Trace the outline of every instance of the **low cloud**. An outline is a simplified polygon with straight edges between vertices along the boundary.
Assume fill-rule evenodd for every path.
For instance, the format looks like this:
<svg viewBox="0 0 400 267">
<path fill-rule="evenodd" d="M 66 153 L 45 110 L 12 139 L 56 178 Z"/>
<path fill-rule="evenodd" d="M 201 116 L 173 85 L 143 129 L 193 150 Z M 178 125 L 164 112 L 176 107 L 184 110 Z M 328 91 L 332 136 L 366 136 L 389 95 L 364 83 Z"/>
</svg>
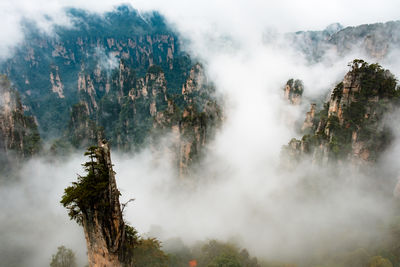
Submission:
<svg viewBox="0 0 400 267">
<path fill-rule="evenodd" d="M 374 240 L 379 233 L 379 225 L 389 218 L 391 207 L 390 197 L 385 190 L 378 189 L 377 182 L 394 187 L 395 181 L 390 177 L 379 179 L 344 166 L 339 172 L 328 167 L 319 170 L 305 161 L 294 173 L 280 169 L 280 148 L 298 133 L 283 119 L 288 112 L 297 118 L 302 118 L 305 109 L 289 107 L 282 98 L 282 87 L 289 78 L 303 79 L 305 86 L 304 107 L 311 101 L 324 99 L 336 83 L 340 82 L 347 70 L 347 63 L 364 55 L 357 49 L 340 58 L 335 52 L 328 52 L 319 63 L 310 65 L 302 54 L 281 39 L 282 32 L 299 29 L 322 28 L 329 23 L 337 21 L 346 25 L 394 19 L 400 7 L 398 1 L 372 2 L 358 1 L 346 4 L 342 1 L 327 3 L 312 1 L 294 4 L 284 0 L 273 6 L 260 1 L 231 3 L 227 1 L 184 2 L 179 1 L 136 1 L 132 4 L 142 10 L 158 8 L 186 41 L 184 48 L 204 63 L 209 77 L 215 84 L 218 91 L 226 97 L 226 120 L 212 142 L 208 145 L 205 159 L 201 162 L 192 178 L 179 181 L 173 168 L 171 154 L 153 154 L 149 148 L 136 155 L 112 154 L 123 202 L 132 197 L 136 199 L 126 210 L 125 218 L 143 234 L 160 226 L 159 237 L 163 240 L 178 236 L 188 243 L 209 238 L 236 239 L 258 256 L 270 258 L 301 260 L 320 250 L 332 251 L 338 247 Z M 58 204 L 64 188 L 75 179 L 75 173 L 81 173 L 80 165 L 84 160 L 82 156 L 74 156 L 62 163 L 53 164 L 41 159 L 35 159 L 26 164 L 20 173 L 21 181 L 3 187 L 0 194 L 1 234 L 8 246 L 30 250 L 31 267 L 45 265 L 57 246 L 63 244 L 78 251 L 83 259 L 84 243 L 82 230 L 68 219 L 67 212 Z M 22 16 L 34 18 L 50 13 L 55 14 L 67 5 L 75 5 L 99 12 L 117 3 L 106 4 L 96 1 L 96 9 L 91 1 L 81 4 L 59 1 L 43 7 L 22 8 L 25 1 L 3 3 L 14 16 L 4 18 L 16 27 Z M 275 31 L 276 41 L 266 44 L 263 38 L 268 26 Z M 396 172 L 396 157 L 389 157 L 384 166 Z M 388 66 L 393 67 L 395 75 L 399 73 L 398 62 L 388 59 Z M 16 44 L 1 35 L 3 48 Z M 105 67 L 113 66 L 114 60 L 105 54 Z M 11 37 L 19 40 L 23 37 L 17 31 Z"/>
</svg>

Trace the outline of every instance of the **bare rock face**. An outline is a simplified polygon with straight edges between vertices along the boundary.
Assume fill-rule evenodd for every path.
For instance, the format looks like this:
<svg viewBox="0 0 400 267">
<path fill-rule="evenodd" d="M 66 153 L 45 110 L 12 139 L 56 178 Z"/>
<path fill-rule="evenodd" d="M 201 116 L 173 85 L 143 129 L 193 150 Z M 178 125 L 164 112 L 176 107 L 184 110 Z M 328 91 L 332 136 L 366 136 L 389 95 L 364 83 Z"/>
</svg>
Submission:
<svg viewBox="0 0 400 267">
<path fill-rule="evenodd" d="M 197 63 L 192 67 L 190 71 L 189 76 L 186 82 L 182 87 L 182 95 L 184 95 L 184 99 L 190 103 L 194 100 L 190 98 L 190 95 L 203 89 L 204 89 L 208 82 L 203 68 L 201 64 Z"/>
<path fill-rule="evenodd" d="M 50 72 L 50 81 L 52 89 L 53 92 L 57 94 L 59 98 L 64 98 L 64 86 L 62 82 L 61 81 L 58 70 L 58 67 L 56 66 L 53 71 Z"/>
<path fill-rule="evenodd" d="M 290 157 L 309 154 L 312 158 L 313 163 L 342 162 L 350 162 L 355 166 L 374 163 L 380 154 L 391 141 L 390 132 L 383 119 L 384 115 L 392 110 L 398 102 L 399 94 L 394 76 L 377 64 L 369 64 L 361 60 L 355 60 L 349 65 L 351 69 L 344 78 L 333 90 L 329 100 L 320 111 L 316 113 L 316 106 L 312 105 L 310 110 L 307 114 L 302 130 L 306 133 L 301 140 L 292 141 L 284 149 Z"/>
<path fill-rule="evenodd" d="M 153 126 L 155 129 L 171 131 L 175 137 L 174 142 L 171 146 L 172 151 L 176 155 L 178 171 L 181 178 L 187 176 L 191 165 L 196 162 L 203 152 L 208 142 L 213 136 L 215 130 L 222 121 L 223 117 L 221 108 L 217 102 L 212 96 L 214 88 L 208 83 L 201 64 L 195 64 L 192 68 L 186 82 L 183 86 L 182 91 L 182 95 L 186 104 L 182 111 L 172 99 L 167 100 L 168 105 L 166 110 L 156 113 Z"/>
<path fill-rule="evenodd" d="M 310 111 L 306 113 L 306 118 L 301 128 L 301 131 L 304 133 L 311 131 L 312 131 L 313 125 L 314 127 L 314 122 L 316 110 L 316 104 L 314 103 L 312 103 L 310 109 Z"/>
<path fill-rule="evenodd" d="M 129 248 L 132 247 L 131 240 L 126 232 L 126 226 L 123 219 L 121 207 L 119 200 L 120 193 L 116 184 L 115 173 L 113 170 L 108 142 L 104 140 L 99 142 L 98 146 L 90 147 L 86 153 L 90 160 L 83 165 L 87 173 L 87 176 L 78 176 L 78 181 L 66 188 L 61 202 L 69 211 L 69 216 L 83 226 L 87 245 L 89 266 L 101 266 L 108 267 L 131 266 L 132 252 Z"/>
<path fill-rule="evenodd" d="M 34 118 L 24 115 L 24 110 L 18 93 L 10 87 L 11 85 L 6 76 L 0 75 L 0 147 L 1 161 L 5 160 L 5 162 L 17 160 L 19 158 L 28 158 L 40 151 L 41 141 Z"/>
<path fill-rule="evenodd" d="M 95 151 L 94 159 L 97 166 L 102 166 L 94 171 L 94 175 L 101 179 L 106 178 L 103 182 L 108 184 L 103 192 L 99 192 L 101 195 L 101 201 L 87 205 L 82 210 L 82 223 L 84 228 L 85 236 L 87 243 L 89 266 L 105 266 L 107 267 L 122 266 L 121 260 L 121 256 L 125 234 L 124 229 L 124 224 L 119 199 L 120 193 L 116 186 L 115 173 L 112 168 L 109 146 L 106 142 L 100 142 L 98 147 Z"/>
</svg>

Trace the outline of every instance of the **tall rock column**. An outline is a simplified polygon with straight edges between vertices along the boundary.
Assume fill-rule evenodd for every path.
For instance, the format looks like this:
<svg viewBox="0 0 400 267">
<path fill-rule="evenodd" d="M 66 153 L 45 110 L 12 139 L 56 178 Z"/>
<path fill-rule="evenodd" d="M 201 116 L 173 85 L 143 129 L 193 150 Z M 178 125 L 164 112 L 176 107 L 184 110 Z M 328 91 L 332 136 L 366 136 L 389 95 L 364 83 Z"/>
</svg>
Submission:
<svg viewBox="0 0 400 267">
<path fill-rule="evenodd" d="M 87 212 L 83 214 L 82 220 L 87 244 L 89 265 L 92 266 L 121 266 L 120 256 L 124 237 L 124 223 L 120 206 L 119 197 L 120 193 L 116 186 L 115 173 L 112 168 L 109 146 L 107 142 L 100 142 L 98 147 L 95 151 L 95 156 L 96 164 L 101 167 L 93 170 L 96 176 L 109 179 L 103 180 L 108 184 L 103 192 L 99 192 L 103 199 L 97 203 L 93 203 L 92 207 L 88 207 Z"/>
<path fill-rule="evenodd" d="M 68 208 L 70 217 L 75 220 L 83 226 L 87 245 L 89 266 L 114 267 L 123 266 L 124 260 L 126 256 L 125 250 L 126 242 L 125 224 L 123 220 L 121 208 L 119 200 L 120 193 L 116 186 L 115 173 L 112 168 L 109 145 L 106 141 L 100 141 L 98 147 L 90 147 L 85 154 L 91 159 L 83 165 L 88 175 L 78 177 L 78 181 L 71 186 L 65 189 L 65 193 L 61 201 L 64 206 Z"/>
</svg>

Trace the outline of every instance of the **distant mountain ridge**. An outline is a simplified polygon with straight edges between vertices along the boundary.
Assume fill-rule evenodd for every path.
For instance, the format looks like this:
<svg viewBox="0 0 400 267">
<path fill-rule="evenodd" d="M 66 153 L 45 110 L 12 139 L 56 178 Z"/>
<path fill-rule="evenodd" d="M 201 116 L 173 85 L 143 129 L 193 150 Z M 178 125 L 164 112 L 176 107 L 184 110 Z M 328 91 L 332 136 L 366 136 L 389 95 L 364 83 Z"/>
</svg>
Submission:
<svg viewBox="0 0 400 267">
<path fill-rule="evenodd" d="M 288 42 L 293 45 L 307 57 L 312 62 L 319 61 L 325 54 L 328 50 L 333 49 L 340 55 L 344 55 L 354 49 L 358 49 L 362 51 L 367 55 L 378 60 L 385 58 L 391 49 L 396 48 L 400 48 L 400 20 L 396 21 L 391 21 L 384 23 L 366 24 L 355 26 L 344 27 L 337 23 L 329 25 L 325 30 L 319 31 L 301 31 L 293 33 L 288 33 L 285 37 Z"/>
</svg>

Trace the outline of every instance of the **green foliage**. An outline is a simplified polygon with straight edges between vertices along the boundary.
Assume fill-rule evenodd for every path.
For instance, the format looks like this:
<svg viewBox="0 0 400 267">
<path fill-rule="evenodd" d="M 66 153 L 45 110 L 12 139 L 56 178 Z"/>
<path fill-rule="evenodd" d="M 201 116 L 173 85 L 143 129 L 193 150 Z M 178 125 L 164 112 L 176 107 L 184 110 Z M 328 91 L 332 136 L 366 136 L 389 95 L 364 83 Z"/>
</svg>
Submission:
<svg viewBox="0 0 400 267">
<path fill-rule="evenodd" d="M 368 267 L 393 267 L 393 265 L 389 260 L 384 258 L 380 256 L 376 256 L 372 258 L 371 257 L 370 263 L 369 261 Z"/>
<path fill-rule="evenodd" d="M 125 233 L 124 254 L 125 262 L 133 266 L 154 267 L 167 267 L 169 263 L 169 259 L 167 255 L 162 251 L 161 247 L 161 243 L 155 238 L 150 238 L 144 239 L 139 236 L 135 228 L 125 224 Z"/>
<path fill-rule="evenodd" d="M 74 27 L 55 26 L 54 30 L 56 38 L 42 33 L 35 23 L 24 21 L 25 44 L 17 48 L 14 59 L 7 60 L 0 64 L 0 71 L 7 73 L 12 81 L 24 96 L 24 104 L 30 107 L 30 111 L 39 122 L 40 132 L 45 139 L 59 137 L 67 130 L 71 106 L 80 101 L 92 102 L 91 96 L 98 104 L 106 94 L 105 85 L 110 82 L 110 73 L 114 70 L 102 70 L 100 76 L 93 74 L 100 64 L 103 57 L 98 55 L 98 47 L 107 56 L 119 52 L 115 59 L 120 61 L 129 71 L 123 78 L 124 82 L 120 92 L 125 96 L 132 89 L 137 77 L 143 77 L 147 71 L 152 73 L 164 70 L 167 83 L 168 95 L 181 92 L 182 85 L 185 81 L 192 65 L 190 57 L 180 49 L 180 43 L 176 35 L 169 29 L 161 15 L 156 12 L 139 13 L 129 5 L 124 5 L 102 15 L 91 13 L 78 9 L 70 9 L 66 11 Z M 105 116 L 95 122 L 108 130 L 116 131 L 111 121 L 118 121 L 119 111 L 110 113 L 108 108 L 103 105 L 104 109 L 98 113 Z M 65 98 L 59 98 L 52 90 L 49 78 L 49 73 L 55 73 L 56 68 L 63 86 Z M 76 91 L 77 79 L 82 73 L 91 80 L 95 90 L 90 96 L 84 90 Z M 115 105 L 119 105 L 119 99 L 121 95 L 111 100 Z M 65 48 L 64 52 L 58 54 L 54 52 L 60 47 Z M 113 45 L 109 44 L 108 40 L 113 40 Z M 150 62 L 156 64 L 150 68 Z M 130 55 L 127 58 L 121 55 Z M 111 80 L 116 77 L 112 75 Z"/>
<path fill-rule="evenodd" d="M 390 143 L 393 137 L 389 129 L 384 126 L 383 118 L 386 113 L 393 109 L 394 105 L 399 103 L 400 92 L 396 85 L 396 79 L 388 70 L 384 70 L 379 64 L 369 64 L 360 59 L 356 59 L 348 65 L 351 67 L 351 78 L 356 86 L 348 92 L 348 99 L 342 101 L 344 86 L 343 82 L 337 84 L 332 93 L 331 97 L 331 101 L 335 101 L 335 104 L 339 105 L 337 113 L 329 113 L 330 102 L 326 102 L 322 110 L 316 113 L 313 123 L 312 130 L 319 129 L 312 135 L 305 134 L 302 139 L 304 151 L 306 153 L 314 151 L 316 146 L 327 144 L 329 145 L 329 152 L 333 159 L 344 159 L 352 152 L 353 136 L 357 142 L 362 142 L 362 151 L 366 151 L 368 159 L 372 161 L 377 160 L 379 153 L 385 149 Z M 288 85 L 292 85 L 296 82 L 293 79 L 288 81 Z"/>
<path fill-rule="evenodd" d="M 329 140 L 329 144 L 330 150 L 332 154 L 336 158 L 342 158 L 346 155 L 351 151 L 351 136 L 352 132 L 348 127 L 341 125 L 337 116 L 331 115 L 328 119 L 327 123 L 327 127 L 330 131 L 330 135 L 333 137 Z"/>
<path fill-rule="evenodd" d="M 304 86 L 302 81 L 298 79 L 295 80 L 292 78 L 288 80 L 286 84 L 287 85 L 291 88 L 293 89 L 292 92 L 294 94 L 298 95 L 302 95 L 304 91 Z"/>
<path fill-rule="evenodd" d="M 54 140 L 50 148 L 50 154 L 56 156 L 65 156 L 72 152 L 73 148 L 72 144 L 67 140 L 63 139 L 65 138 L 62 138 Z"/>
<path fill-rule="evenodd" d="M 297 95 L 302 95 L 304 90 L 304 86 L 302 81 L 297 79 L 296 79 L 294 83 L 294 93 L 299 94 Z"/>
<path fill-rule="evenodd" d="M 201 252 L 198 259 L 199 266 L 216 267 L 238 267 L 242 266 L 249 267 L 257 267 L 259 266 L 258 262 L 256 258 L 250 258 L 249 253 L 245 250 L 241 250 L 236 246 L 232 244 L 227 243 L 223 243 L 215 240 L 211 240 L 202 247 Z"/>
<path fill-rule="evenodd" d="M 51 259 L 50 267 L 77 267 L 77 265 L 75 255 L 73 251 L 63 246 L 59 246 L 57 250 L 57 253 L 52 256 L 52 261 Z"/>
<path fill-rule="evenodd" d="M 344 109 L 343 113 L 343 117 L 346 121 L 346 123 L 349 123 L 352 128 L 352 129 L 356 129 L 357 126 L 361 126 L 364 120 L 366 109 L 365 103 L 359 102 L 351 102 L 349 106 Z"/>
<path fill-rule="evenodd" d="M 159 66 L 155 65 L 153 65 L 149 67 L 147 71 L 149 74 L 153 74 L 157 75 L 158 74 L 163 73 L 163 69 Z"/>
<path fill-rule="evenodd" d="M 381 98 L 392 98 L 397 96 L 396 85 L 396 80 L 392 74 L 387 70 L 383 69 L 378 63 L 370 64 L 360 59 L 356 59 L 351 63 L 349 63 L 352 73 L 360 76 L 361 86 L 360 98 L 367 99 L 371 97 L 378 96 Z"/>
<path fill-rule="evenodd" d="M 146 239 L 139 239 L 137 244 L 133 251 L 134 254 L 133 261 L 134 266 L 153 267 L 168 267 L 168 259 L 167 255 L 163 252 L 161 248 L 161 243 L 157 239 L 153 238 L 148 238 Z"/>
<path fill-rule="evenodd" d="M 333 98 L 341 98 L 343 93 L 343 82 L 339 82 L 341 83 L 337 84 L 333 91 L 333 95 L 332 93 Z"/>
<path fill-rule="evenodd" d="M 78 175 L 78 181 L 71 184 L 73 185 L 68 187 L 64 190 L 64 194 L 62 197 L 61 204 L 68 209 L 70 218 L 75 220 L 81 224 L 82 222 L 82 211 L 93 208 L 95 204 L 97 208 L 107 204 L 104 199 L 109 182 L 109 175 L 107 167 L 102 163 L 94 160 L 97 147 L 89 147 L 84 156 L 88 156 L 91 160 L 81 165 L 83 165 L 87 175 L 83 176 Z"/>
</svg>

